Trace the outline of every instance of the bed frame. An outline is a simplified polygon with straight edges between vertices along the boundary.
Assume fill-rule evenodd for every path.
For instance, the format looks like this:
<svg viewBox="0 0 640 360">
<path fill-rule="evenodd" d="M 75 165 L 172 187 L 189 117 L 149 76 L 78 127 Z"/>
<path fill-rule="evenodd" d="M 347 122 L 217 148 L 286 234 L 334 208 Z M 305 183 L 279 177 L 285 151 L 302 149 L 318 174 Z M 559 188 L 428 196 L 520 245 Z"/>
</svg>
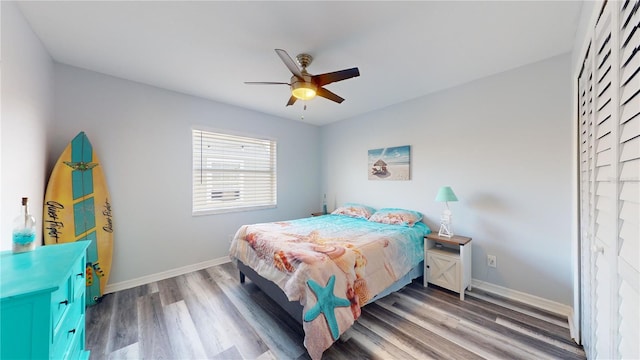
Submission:
<svg viewBox="0 0 640 360">
<path fill-rule="evenodd" d="M 240 277 L 240 283 L 245 283 L 245 276 L 249 277 L 263 292 L 278 304 L 292 317 L 302 324 L 303 320 L 303 307 L 298 301 L 289 301 L 285 293 L 273 282 L 264 278 L 251 268 L 237 259 L 236 264 L 238 268 Z M 423 275 L 424 269 L 424 263 L 420 262 L 417 266 L 412 269 L 404 276 L 367 302 L 367 304 L 374 302 L 379 299 L 392 293 L 400 290 L 404 287 L 409 284 L 415 279 Z"/>
<path fill-rule="evenodd" d="M 276 284 L 268 280 L 261 276 L 254 270 L 240 261 L 241 260 L 237 260 L 237 265 L 240 276 L 240 283 L 245 283 L 245 276 L 248 276 L 251 280 L 254 283 L 268 296 L 278 304 L 292 317 L 302 324 L 303 320 L 303 307 L 299 302 L 293 301 L 289 301 L 283 290 L 279 288 Z"/>
</svg>

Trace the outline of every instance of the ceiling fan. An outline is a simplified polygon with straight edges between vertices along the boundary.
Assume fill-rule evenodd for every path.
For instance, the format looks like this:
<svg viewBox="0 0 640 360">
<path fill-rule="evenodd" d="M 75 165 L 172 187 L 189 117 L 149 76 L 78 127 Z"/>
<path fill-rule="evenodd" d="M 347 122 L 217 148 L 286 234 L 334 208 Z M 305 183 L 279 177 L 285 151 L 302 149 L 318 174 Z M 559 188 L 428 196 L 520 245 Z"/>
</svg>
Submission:
<svg viewBox="0 0 640 360">
<path fill-rule="evenodd" d="M 281 49 L 275 49 L 275 51 L 293 75 L 290 79 L 290 83 L 284 82 L 245 82 L 245 84 L 267 84 L 290 85 L 292 95 L 286 105 L 287 106 L 293 105 L 297 99 L 305 100 L 309 100 L 313 98 L 317 95 L 338 103 L 342 103 L 345 100 L 322 86 L 335 82 L 359 76 L 360 74 L 357 67 L 333 72 L 316 75 L 309 74 L 306 69 L 311 63 L 313 59 L 311 55 L 303 53 L 296 56 L 296 60 L 302 69 L 300 69 L 286 51 Z"/>
</svg>

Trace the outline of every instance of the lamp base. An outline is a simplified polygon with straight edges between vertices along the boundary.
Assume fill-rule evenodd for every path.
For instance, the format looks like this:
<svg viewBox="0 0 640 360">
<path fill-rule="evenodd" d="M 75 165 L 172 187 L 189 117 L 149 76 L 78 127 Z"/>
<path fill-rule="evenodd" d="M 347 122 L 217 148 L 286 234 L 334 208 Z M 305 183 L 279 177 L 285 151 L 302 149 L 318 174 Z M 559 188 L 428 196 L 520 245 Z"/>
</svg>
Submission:
<svg viewBox="0 0 640 360">
<path fill-rule="evenodd" d="M 452 229 L 451 224 L 451 220 L 452 216 L 451 212 L 448 208 L 443 211 L 443 213 L 441 217 L 440 229 L 438 235 L 444 237 L 450 238 L 454 235 Z"/>
<path fill-rule="evenodd" d="M 444 237 L 450 238 L 454 235 L 450 227 L 450 224 L 441 223 L 438 235 Z"/>
</svg>

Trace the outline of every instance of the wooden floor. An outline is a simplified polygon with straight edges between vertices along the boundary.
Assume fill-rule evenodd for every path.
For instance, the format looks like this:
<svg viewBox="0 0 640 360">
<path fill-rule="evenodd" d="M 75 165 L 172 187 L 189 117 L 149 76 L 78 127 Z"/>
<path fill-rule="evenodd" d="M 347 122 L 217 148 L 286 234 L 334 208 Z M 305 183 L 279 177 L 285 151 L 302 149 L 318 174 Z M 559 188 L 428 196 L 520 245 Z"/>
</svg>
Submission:
<svg viewBox="0 0 640 360">
<path fill-rule="evenodd" d="M 86 343 L 93 359 L 309 359 L 303 344 L 303 328 L 248 280 L 240 285 L 235 265 L 228 263 L 188 274 L 104 296 L 102 302 L 87 309 Z M 460 302 L 458 295 L 436 287 L 423 288 L 421 277 L 403 290 L 364 307 L 361 318 L 323 355 L 325 359 L 585 359 L 584 351 L 570 339 L 566 319 L 473 290 Z"/>
</svg>

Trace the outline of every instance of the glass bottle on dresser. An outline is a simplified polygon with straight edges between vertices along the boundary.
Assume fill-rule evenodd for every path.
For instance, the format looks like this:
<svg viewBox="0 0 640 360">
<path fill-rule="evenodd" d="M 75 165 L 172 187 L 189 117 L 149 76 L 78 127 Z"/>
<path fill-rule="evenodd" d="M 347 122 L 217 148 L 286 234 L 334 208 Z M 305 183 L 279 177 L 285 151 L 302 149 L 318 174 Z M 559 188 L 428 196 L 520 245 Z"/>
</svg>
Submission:
<svg viewBox="0 0 640 360">
<path fill-rule="evenodd" d="M 36 226 L 36 222 L 34 217 L 29 213 L 28 206 L 28 198 L 24 197 L 23 196 L 22 201 L 21 214 L 13 221 L 13 253 L 20 253 L 35 250 Z"/>
</svg>

